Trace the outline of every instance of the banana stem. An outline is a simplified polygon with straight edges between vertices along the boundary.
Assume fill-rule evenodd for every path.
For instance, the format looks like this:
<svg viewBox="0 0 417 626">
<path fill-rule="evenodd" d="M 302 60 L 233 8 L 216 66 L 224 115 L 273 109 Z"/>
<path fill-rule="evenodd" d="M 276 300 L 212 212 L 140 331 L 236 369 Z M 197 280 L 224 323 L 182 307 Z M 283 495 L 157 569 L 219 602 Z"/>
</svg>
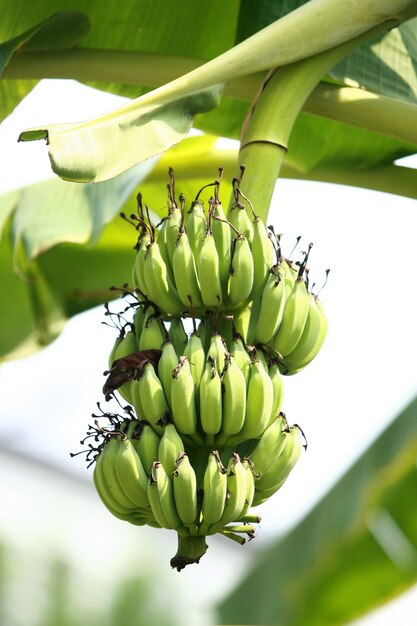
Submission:
<svg viewBox="0 0 417 626">
<path fill-rule="evenodd" d="M 170 560 L 171 567 L 180 571 L 190 564 L 198 564 L 202 556 L 204 555 L 208 548 L 205 536 L 191 536 L 183 537 L 178 534 L 178 547 L 176 555 Z"/>
<path fill-rule="evenodd" d="M 239 161 L 247 167 L 240 187 L 254 206 L 257 214 L 262 220 L 266 221 L 276 181 L 278 177 L 287 151 L 290 134 L 297 118 L 306 100 L 325 74 L 348 53 L 383 30 L 380 25 L 371 30 L 343 44 L 315 56 L 275 70 L 265 81 L 249 112 L 243 128 Z"/>
</svg>

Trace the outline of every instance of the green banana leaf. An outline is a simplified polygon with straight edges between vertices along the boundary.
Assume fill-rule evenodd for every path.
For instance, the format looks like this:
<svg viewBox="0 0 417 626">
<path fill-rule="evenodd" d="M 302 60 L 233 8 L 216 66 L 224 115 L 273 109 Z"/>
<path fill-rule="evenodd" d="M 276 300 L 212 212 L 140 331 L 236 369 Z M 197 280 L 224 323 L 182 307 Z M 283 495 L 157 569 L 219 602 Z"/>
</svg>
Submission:
<svg viewBox="0 0 417 626">
<path fill-rule="evenodd" d="M 0 89 L 5 86 L 9 110 L 11 84 L 18 98 L 28 81 L 45 76 L 65 76 L 91 81 L 98 80 L 101 87 L 119 93 L 138 96 L 148 90 L 150 86 L 159 85 L 217 55 L 305 3 L 297 1 L 248 3 L 243 1 L 226 3 L 212 2 L 202 9 L 189 1 L 151 4 L 130 0 L 121 6 L 114 2 L 107 3 L 104 15 L 98 2 L 92 1 L 86 6 L 79 2 L 71 2 L 71 9 L 84 11 L 92 27 L 76 47 L 62 50 L 59 57 L 38 45 L 36 50 L 19 50 L 11 59 L 4 73 L 6 80 L 0 81 Z M 337 157 L 336 168 L 343 160 L 343 165 L 361 168 L 377 162 L 387 164 L 400 157 L 415 152 L 415 143 L 381 136 L 386 132 L 387 124 L 381 119 L 379 133 L 362 131 L 346 124 L 338 124 L 306 114 L 301 116 L 290 145 L 291 165 L 303 172 L 326 166 Z M 392 107 L 399 100 L 415 107 L 416 79 L 412 69 L 415 58 L 415 19 L 377 38 L 350 55 L 332 71 L 330 79 L 341 84 L 360 86 L 392 98 Z M 237 138 L 249 104 L 238 99 L 244 97 L 252 99 L 260 80 L 258 76 L 245 96 L 245 78 L 228 87 L 239 96 L 224 98 L 222 104 L 213 111 L 198 116 L 197 127 L 216 134 Z M 3 7 L 3 22 L 0 26 L 0 39 L 6 43 L 61 9 L 68 9 L 68 3 L 47 2 L 28 8 L 22 0 L 18 0 L 13 10 Z M 169 143 L 179 138 L 186 128 L 183 116 L 184 103 L 178 103 L 164 112 L 163 130 L 167 131 L 166 122 L 173 128 L 163 140 Z M 202 98 L 202 109 L 215 105 L 219 94 L 219 89 L 213 96 L 209 93 Z M 91 171 L 74 164 L 80 181 L 92 176 Z M 323 134 L 323 128 L 332 137 L 325 145 L 317 144 Z M 63 165 L 63 175 L 70 175 Z M 176 37 L 176 27 L 182 37 Z"/>
<path fill-rule="evenodd" d="M 303 520 L 287 534 L 268 547 L 260 556 L 256 564 L 246 572 L 241 582 L 219 606 L 220 624 L 276 624 L 288 626 L 337 626 L 345 624 L 387 601 L 416 582 L 417 578 L 417 397 L 401 413 Z M 361 417 L 355 415 L 358 425 Z"/>
</svg>

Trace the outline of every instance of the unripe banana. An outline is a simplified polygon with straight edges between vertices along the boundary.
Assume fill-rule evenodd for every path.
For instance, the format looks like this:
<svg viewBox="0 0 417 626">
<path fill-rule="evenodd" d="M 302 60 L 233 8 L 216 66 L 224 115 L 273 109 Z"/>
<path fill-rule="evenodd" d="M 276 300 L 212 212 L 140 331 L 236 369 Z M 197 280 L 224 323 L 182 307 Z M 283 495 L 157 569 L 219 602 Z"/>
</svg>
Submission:
<svg viewBox="0 0 417 626">
<path fill-rule="evenodd" d="M 209 455 L 203 481 L 203 490 L 202 511 L 203 523 L 205 527 L 208 525 L 213 524 L 219 521 L 223 513 L 227 494 L 227 471 L 221 461 L 217 451 L 212 451 Z"/>
<path fill-rule="evenodd" d="M 252 505 L 253 500 L 255 495 L 255 481 L 253 464 L 247 459 L 243 459 L 242 462 L 243 467 L 246 473 L 247 483 L 247 488 L 244 507 L 243 508 L 240 515 L 236 520 L 237 521 L 246 516 L 248 512 Z"/>
<path fill-rule="evenodd" d="M 181 356 L 178 364 L 172 373 L 173 379 L 171 387 L 171 405 L 174 424 L 180 434 L 187 434 L 192 435 L 196 432 L 197 422 L 197 413 L 195 403 L 195 393 L 194 382 L 191 373 L 189 361 L 187 357 Z"/>
<path fill-rule="evenodd" d="M 253 258 L 248 239 L 242 235 L 234 238 L 233 253 L 231 264 L 228 292 L 228 301 L 234 306 L 244 303 L 249 297 L 251 293 L 253 284 L 254 270 Z"/>
<path fill-rule="evenodd" d="M 173 258 L 180 229 L 182 221 L 182 214 L 181 209 L 177 207 L 172 207 L 169 213 L 167 228 L 166 233 L 166 240 L 167 252 L 169 260 L 170 265 L 174 270 Z"/>
<path fill-rule="evenodd" d="M 243 427 L 245 421 L 246 407 L 246 382 L 244 374 L 239 368 L 234 357 L 228 354 L 223 379 L 222 428 L 221 435 L 226 440 L 230 435 L 234 435 L 240 432 Z"/>
<path fill-rule="evenodd" d="M 133 404 L 135 410 L 136 416 L 139 420 L 145 419 L 145 411 L 143 406 L 142 399 L 140 392 L 139 380 L 135 380 L 130 383 L 130 390 L 132 399 L 131 403 Z"/>
<path fill-rule="evenodd" d="M 128 498 L 123 489 L 116 472 L 116 459 L 118 454 L 118 450 L 121 442 L 120 437 L 116 436 L 112 436 L 105 444 L 100 454 L 102 458 L 102 467 L 105 480 L 109 490 L 115 502 L 126 509 L 134 509 L 138 507 Z"/>
<path fill-rule="evenodd" d="M 254 234 L 253 223 L 249 217 L 248 213 L 244 206 L 239 204 L 235 204 L 231 209 L 228 214 L 228 218 L 230 222 L 236 229 L 240 233 L 248 240 L 250 244 L 252 243 Z"/>
<path fill-rule="evenodd" d="M 196 260 L 198 259 L 203 243 L 207 228 L 207 223 L 203 206 L 199 201 L 194 201 L 188 214 L 186 225 L 186 230 L 193 253 Z"/>
<path fill-rule="evenodd" d="M 249 383 L 251 368 L 251 359 L 246 349 L 242 338 L 238 335 L 233 338 L 230 348 L 230 353 L 234 358 L 239 369 L 240 369 L 244 376 L 247 384 Z"/>
<path fill-rule="evenodd" d="M 185 308 L 200 308 L 203 306 L 195 259 L 187 234 L 184 230 L 180 231 L 179 236 L 176 243 L 172 261 L 173 265 L 173 269 L 176 287 L 180 298 Z"/>
<path fill-rule="evenodd" d="M 277 364 L 274 364 L 269 367 L 269 376 L 271 380 L 273 388 L 273 402 L 271 414 L 271 420 L 274 420 L 278 415 L 280 411 L 283 401 L 284 395 L 284 386 L 281 374 L 279 368 Z"/>
<path fill-rule="evenodd" d="M 148 486 L 148 495 L 153 514 L 158 523 L 169 529 L 178 529 L 181 525 L 181 521 L 176 510 L 172 484 L 170 479 L 162 465 L 158 460 L 152 464 Z"/>
<path fill-rule="evenodd" d="M 142 351 L 149 349 L 161 349 L 166 339 L 166 329 L 161 319 L 157 316 L 152 307 L 147 310 L 143 329 L 139 341 L 139 350 Z"/>
<path fill-rule="evenodd" d="M 168 333 L 169 339 L 172 343 L 178 356 L 183 355 L 188 341 L 188 336 L 184 328 L 181 318 L 175 318 L 171 320 L 169 329 Z"/>
<path fill-rule="evenodd" d="M 184 354 L 189 360 L 191 372 L 196 390 L 198 390 L 205 366 L 206 358 L 203 343 L 198 334 L 193 333 L 190 337 L 184 350 Z"/>
<path fill-rule="evenodd" d="M 299 458 L 302 446 L 301 441 L 301 435 L 298 426 L 291 426 L 288 432 L 284 431 L 285 437 L 285 443 L 280 454 L 260 478 L 256 482 L 256 497 L 269 497 L 279 489 L 285 481 Z"/>
<path fill-rule="evenodd" d="M 257 298 L 261 295 L 266 283 L 270 269 L 274 262 L 275 256 L 275 252 L 274 247 L 265 227 L 264 222 L 257 217 L 253 223 L 253 238 L 251 246 L 254 266 L 254 275 L 251 296 L 252 300 Z"/>
<path fill-rule="evenodd" d="M 254 474 L 259 478 L 263 476 L 279 456 L 283 450 L 286 440 L 288 430 L 288 425 L 284 415 L 280 414 L 264 432 L 257 441 L 255 446 L 249 454 L 249 458 L 252 462 Z"/>
<path fill-rule="evenodd" d="M 280 325 L 283 317 L 286 301 L 286 294 L 284 272 L 275 266 L 270 272 L 262 294 L 260 310 L 255 332 L 255 343 L 267 344 L 272 340 Z"/>
<path fill-rule="evenodd" d="M 101 500 L 106 507 L 114 516 L 126 521 L 129 521 L 129 517 L 132 513 L 133 507 L 133 503 L 128 507 L 122 506 L 114 497 L 105 479 L 103 468 L 103 452 L 102 450 L 96 459 L 93 476 L 94 484 L 97 492 Z"/>
<path fill-rule="evenodd" d="M 257 357 L 251 366 L 251 373 L 248 386 L 246 410 L 245 422 L 242 430 L 238 436 L 240 441 L 247 439 L 255 439 L 261 436 L 270 422 L 273 403 L 273 387 L 268 373 L 260 360 Z"/>
<path fill-rule="evenodd" d="M 115 351 L 115 360 L 122 358 L 133 353 L 137 352 L 138 348 L 137 337 L 135 331 L 132 330 L 125 334 L 125 335 L 118 345 Z M 129 381 L 118 387 L 118 391 L 122 396 L 129 404 L 133 404 L 133 400 L 131 390 L 131 384 Z"/>
<path fill-rule="evenodd" d="M 147 251 L 148 246 L 151 242 L 151 238 L 149 234 L 145 234 L 140 237 L 139 242 L 138 249 L 133 267 L 132 274 L 132 280 L 134 287 L 140 291 L 143 295 L 148 295 L 148 292 L 146 284 L 145 259 Z"/>
<path fill-rule="evenodd" d="M 121 334 L 116 338 L 116 339 L 109 354 L 108 361 L 108 365 L 110 369 L 116 359 L 116 352 L 119 346 L 123 340 L 125 335 Z"/>
<path fill-rule="evenodd" d="M 255 345 L 256 341 L 255 333 L 258 319 L 261 307 L 261 299 L 259 298 L 250 302 L 244 307 L 233 313 L 234 324 L 237 332 L 243 339 L 247 345 Z"/>
<path fill-rule="evenodd" d="M 296 280 L 295 284 L 291 293 L 286 302 L 282 320 L 277 332 L 268 345 L 275 351 L 284 357 L 291 353 L 295 348 L 302 335 L 308 314 L 309 304 L 309 299 L 307 289 L 304 280 L 301 278 Z"/>
<path fill-rule="evenodd" d="M 173 473 L 176 467 L 176 462 L 180 454 L 184 453 L 184 444 L 174 425 L 168 422 L 165 427 L 164 432 L 159 444 L 158 459 L 162 464 L 167 474 L 169 475 Z"/>
<path fill-rule="evenodd" d="M 292 352 L 285 357 L 284 364 L 290 374 L 307 366 L 317 355 L 321 348 L 326 338 L 328 325 L 326 317 L 320 302 L 311 292 L 309 295 L 309 309 L 307 318 L 301 338 Z"/>
<path fill-rule="evenodd" d="M 227 524 L 240 518 L 245 507 L 245 503 L 247 491 L 247 474 L 238 454 L 234 452 L 228 464 L 227 473 L 227 495 L 223 513 L 219 521 L 210 528 L 210 534 L 212 534 Z"/>
<path fill-rule="evenodd" d="M 148 476 L 150 472 L 150 468 L 153 463 L 158 457 L 158 453 L 160 440 L 158 436 L 149 424 L 144 420 L 140 421 L 136 430 L 135 431 L 135 435 L 132 439 L 132 443 L 134 448 L 137 453 Z"/>
<path fill-rule="evenodd" d="M 212 326 L 208 319 L 204 318 L 200 322 L 197 329 L 197 335 L 200 337 L 205 353 L 207 353 L 209 348 L 211 339 L 212 331 Z"/>
<path fill-rule="evenodd" d="M 286 299 L 288 299 L 294 287 L 296 281 L 298 277 L 299 270 L 290 260 L 283 258 L 281 264 L 281 266 L 284 271 L 285 275 L 286 291 Z"/>
<path fill-rule="evenodd" d="M 173 315 L 179 315 L 184 310 L 184 306 L 179 297 L 176 289 L 169 275 L 168 269 L 159 249 L 158 243 L 155 241 L 148 245 L 144 266 L 146 284 L 148 293 L 147 294 L 150 300 L 155 303 L 164 314 Z"/>
<path fill-rule="evenodd" d="M 227 223 L 225 214 L 221 203 L 215 201 L 213 208 L 212 230 L 219 259 L 219 272 L 220 282 L 222 286 L 222 296 L 223 300 L 227 298 L 230 265 L 231 259 L 231 245 L 232 241 L 230 225 Z"/>
<path fill-rule="evenodd" d="M 197 259 L 197 268 L 202 300 L 205 306 L 216 308 L 222 300 L 222 288 L 220 280 L 219 258 L 212 232 L 208 229 L 206 233 L 200 250 Z"/>
<path fill-rule="evenodd" d="M 132 442 L 128 438 L 120 440 L 116 461 L 116 473 L 122 488 L 128 498 L 140 509 L 149 509 L 149 502 L 147 494 L 147 489 L 148 477 L 140 459 L 133 446 Z"/>
<path fill-rule="evenodd" d="M 140 396 L 145 418 L 150 424 L 157 434 L 163 435 L 163 425 L 167 421 L 170 411 L 165 396 L 162 385 L 156 373 L 152 364 L 146 362 L 139 380 L 139 394 Z"/>
<path fill-rule="evenodd" d="M 144 327 L 146 316 L 146 310 L 144 306 L 141 305 L 136 308 L 133 318 L 133 325 L 136 333 L 137 343 L 137 347 L 135 351 L 139 348 L 139 339 L 141 336 Z"/>
<path fill-rule="evenodd" d="M 214 357 L 215 361 L 216 368 L 219 375 L 221 375 L 223 371 L 225 365 L 225 361 L 227 353 L 222 337 L 217 333 L 212 335 L 208 352 L 208 356 Z"/>
<path fill-rule="evenodd" d="M 209 355 L 207 361 L 200 383 L 200 421 L 202 429 L 207 435 L 215 435 L 220 431 L 222 424 L 222 391 L 221 380 L 216 368 L 216 360 L 214 356 Z"/>
<path fill-rule="evenodd" d="M 190 525 L 195 523 L 197 518 L 197 482 L 194 470 L 191 465 L 187 454 L 183 453 L 178 456 L 175 470 L 173 473 L 173 490 L 176 509 L 180 519 L 186 525 Z"/>
<path fill-rule="evenodd" d="M 170 406 L 171 398 L 172 373 L 178 363 L 178 356 L 174 347 L 170 341 L 167 341 L 163 347 L 161 357 L 158 363 L 158 376 L 162 384 L 166 400 Z"/>
</svg>

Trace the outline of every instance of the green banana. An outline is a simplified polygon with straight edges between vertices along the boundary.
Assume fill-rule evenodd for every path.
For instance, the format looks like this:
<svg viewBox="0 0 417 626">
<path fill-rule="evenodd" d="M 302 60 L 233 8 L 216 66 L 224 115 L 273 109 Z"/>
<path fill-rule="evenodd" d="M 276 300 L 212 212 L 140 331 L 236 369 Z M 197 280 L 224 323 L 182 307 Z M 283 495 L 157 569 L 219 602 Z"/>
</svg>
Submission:
<svg viewBox="0 0 417 626">
<path fill-rule="evenodd" d="M 131 381 L 130 386 L 131 395 L 132 399 L 131 404 L 133 404 L 137 418 L 141 420 L 145 419 L 145 413 L 140 392 L 140 386 L 138 380 L 133 380 L 135 381 Z"/>
<path fill-rule="evenodd" d="M 135 432 L 136 437 L 132 437 L 132 444 L 141 461 L 144 468 L 149 477 L 150 468 L 153 463 L 158 457 L 160 439 L 147 421 L 141 420 Z"/>
<path fill-rule="evenodd" d="M 178 356 L 172 342 L 168 341 L 163 345 L 161 357 L 158 363 L 158 376 L 161 382 L 168 405 L 171 406 L 171 395 L 172 377 L 172 373 L 178 363 Z"/>
<path fill-rule="evenodd" d="M 102 462 L 103 475 L 109 490 L 115 502 L 119 503 L 123 507 L 128 510 L 137 508 L 136 504 L 130 500 L 123 490 L 116 472 L 116 460 L 121 440 L 119 436 L 112 436 L 105 444 L 100 454 L 102 458 L 101 464 Z"/>
<path fill-rule="evenodd" d="M 104 475 L 103 466 L 103 452 L 102 450 L 96 459 L 93 475 L 93 479 L 96 490 L 101 500 L 108 510 L 116 517 L 125 521 L 129 521 L 129 517 L 132 515 L 133 505 L 126 507 L 121 505 L 114 497 L 108 485 Z"/>
<path fill-rule="evenodd" d="M 222 298 L 223 300 L 227 298 L 229 275 L 231 256 L 231 245 L 232 241 L 231 234 L 231 228 L 227 221 L 223 208 L 220 202 L 214 202 L 212 214 L 212 229 L 219 260 L 219 272 L 220 282 L 222 286 Z"/>
<path fill-rule="evenodd" d="M 187 526 L 194 524 L 197 519 L 197 484 L 196 475 L 191 465 L 187 454 L 183 453 L 178 457 L 173 475 L 173 490 L 176 510 L 181 521 Z"/>
<path fill-rule="evenodd" d="M 168 334 L 170 340 L 174 346 L 176 352 L 178 356 L 184 355 L 184 351 L 188 341 L 188 336 L 185 330 L 181 318 L 175 318 L 171 320 L 169 329 Z"/>
<path fill-rule="evenodd" d="M 234 358 L 238 367 L 244 375 L 247 385 L 250 379 L 251 367 L 251 359 L 246 349 L 244 342 L 240 336 L 236 335 L 232 340 L 230 348 L 230 353 Z"/>
<path fill-rule="evenodd" d="M 192 333 L 188 341 L 183 354 L 188 358 L 190 365 L 191 372 L 196 390 L 198 390 L 205 366 L 206 358 L 203 343 L 199 335 L 195 333 Z"/>
<path fill-rule="evenodd" d="M 273 402 L 271 414 L 271 420 L 274 420 L 278 415 L 283 402 L 284 394 L 284 386 L 281 374 L 279 368 L 278 364 L 272 364 L 269 368 L 269 376 L 271 380 L 273 389 Z"/>
<path fill-rule="evenodd" d="M 288 370 L 288 374 L 294 373 L 307 366 L 317 355 L 321 348 L 327 335 L 328 323 L 320 301 L 311 293 L 309 293 L 309 310 L 303 332 L 296 346 L 292 352 L 285 357 L 284 365 Z"/>
<path fill-rule="evenodd" d="M 123 338 L 118 345 L 115 351 L 115 360 L 122 358 L 138 351 L 138 346 L 136 332 L 132 330 L 127 332 Z M 118 387 L 118 391 L 123 398 L 130 404 L 134 403 L 131 390 L 131 382 L 127 382 Z"/>
<path fill-rule="evenodd" d="M 247 488 L 244 506 L 239 516 L 235 521 L 239 520 L 247 515 L 250 508 L 251 508 L 252 504 L 255 494 L 255 481 L 253 464 L 247 459 L 243 459 L 242 464 L 246 474 L 247 482 L 246 480 Z"/>
<path fill-rule="evenodd" d="M 270 423 L 273 403 L 273 388 L 271 380 L 267 371 L 261 361 L 256 357 L 251 366 L 251 373 L 248 385 L 245 422 L 242 430 L 238 436 L 240 441 L 247 439 L 255 439 L 260 437 Z"/>
<path fill-rule="evenodd" d="M 215 435 L 220 431 L 222 424 L 222 386 L 220 377 L 216 367 L 216 358 L 209 354 L 200 383 L 200 421 L 202 429 L 207 435 Z"/>
<path fill-rule="evenodd" d="M 213 534 L 232 521 L 238 520 L 245 508 L 246 495 L 248 490 L 247 483 L 247 474 L 238 454 L 234 452 L 228 463 L 227 472 L 227 495 L 223 513 L 221 517 L 217 523 L 210 527 L 209 534 Z"/>
<path fill-rule="evenodd" d="M 187 234 L 185 230 L 180 230 L 173 255 L 172 262 L 176 288 L 179 296 L 185 308 L 199 308 L 203 307 L 197 270 L 195 259 Z"/>
<path fill-rule="evenodd" d="M 198 200 L 193 202 L 189 212 L 188 213 L 188 217 L 185 228 L 188 236 L 190 245 L 195 259 L 198 259 L 205 236 L 207 228 L 207 223 L 203 206 Z"/>
<path fill-rule="evenodd" d="M 138 244 L 138 248 L 133 267 L 132 274 L 132 278 L 133 286 L 141 293 L 148 296 L 148 292 L 146 284 L 145 259 L 147 253 L 147 249 L 151 242 L 151 238 L 149 234 L 145 234 L 140 237 Z"/>
<path fill-rule="evenodd" d="M 145 315 L 145 319 L 142 332 L 139 339 L 139 350 L 142 351 L 150 349 L 160 349 L 165 342 L 167 333 L 164 325 L 160 317 L 155 312 L 154 308 L 150 306 Z"/>
<path fill-rule="evenodd" d="M 164 432 L 159 444 L 158 455 L 158 459 L 162 464 L 167 474 L 169 475 L 173 473 L 176 467 L 176 462 L 180 454 L 184 453 L 184 444 L 173 423 L 167 423 L 164 429 Z"/>
<path fill-rule="evenodd" d="M 242 234 L 249 242 L 251 244 L 253 240 L 254 232 L 253 222 L 251 220 L 246 209 L 240 203 L 236 203 L 231 209 L 228 214 L 228 218 L 230 222 L 240 234 Z"/>
<path fill-rule="evenodd" d="M 211 336 L 210 345 L 208 351 L 208 357 L 210 356 L 214 358 L 217 371 L 221 376 L 225 365 L 225 362 L 227 351 L 222 338 L 220 334 L 216 333 Z"/>
<path fill-rule="evenodd" d="M 280 413 L 257 441 L 255 446 L 249 454 L 249 458 L 252 463 L 254 473 L 258 479 L 263 476 L 281 453 L 286 443 L 286 439 L 288 430 L 288 425 L 284 415 Z"/>
<path fill-rule="evenodd" d="M 227 471 L 221 461 L 217 451 L 212 451 L 209 455 L 206 469 L 204 474 L 203 485 L 202 515 L 204 528 L 219 521 L 223 513 L 227 495 Z"/>
<path fill-rule="evenodd" d="M 144 306 L 140 305 L 136 309 L 133 318 L 133 326 L 135 330 L 137 339 L 137 351 L 138 347 L 138 343 L 142 333 L 144 327 L 146 315 L 146 310 Z"/>
<path fill-rule="evenodd" d="M 133 446 L 132 442 L 128 438 L 120 440 L 118 451 L 116 458 L 116 463 L 115 470 L 121 486 L 127 497 L 140 509 L 149 509 L 149 502 L 147 494 L 147 489 L 148 477 L 140 459 Z"/>
<path fill-rule="evenodd" d="M 179 297 L 176 288 L 169 275 L 168 268 L 161 254 L 157 241 L 154 241 L 148 245 L 144 265 L 145 278 L 147 289 L 147 294 L 150 300 L 157 305 L 160 310 L 165 314 L 172 315 L 180 315 L 185 308 Z"/>
<path fill-rule="evenodd" d="M 259 497 L 269 497 L 275 493 L 282 485 L 285 481 L 298 460 L 300 455 L 302 447 L 300 429 L 296 426 L 291 426 L 289 431 L 285 432 L 285 443 L 281 452 L 265 472 L 256 482 L 256 499 Z"/>
<path fill-rule="evenodd" d="M 308 314 L 309 306 L 309 297 L 305 282 L 302 278 L 298 278 L 295 283 L 290 295 L 286 301 L 283 315 L 281 323 L 276 333 L 268 345 L 272 349 L 283 357 L 291 353 L 295 348 L 302 335 Z"/>
<path fill-rule="evenodd" d="M 171 405 L 173 421 L 179 433 L 192 435 L 196 432 L 197 424 L 197 414 L 195 402 L 195 393 L 194 382 L 191 373 L 189 361 L 186 356 L 181 356 L 177 365 L 172 374 L 173 378 L 171 388 Z"/>
<path fill-rule="evenodd" d="M 250 302 L 244 307 L 233 313 L 234 324 L 237 332 L 243 339 L 247 345 L 255 345 L 256 341 L 256 337 L 255 333 L 258 319 L 261 307 L 261 298 L 258 298 Z"/>
<path fill-rule="evenodd" d="M 177 241 L 182 222 L 182 212 L 180 208 L 176 207 L 172 207 L 169 213 L 168 221 L 166 233 L 166 242 L 167 252 L 169 260 L 170 265 L 174 270 L 174 264 L 173 259 Z"/>
<path fill-rule="evenodd" d="M 255 217 L 253 224 L 253 238 L 251 246 L 254 268 L 254 273 L 252 290 L 251 295 L 251 300 L 258 298 L 263 292 L 268 276 L 271 267 L 273 266 L 275 257 L 275 250 L 264 223 L 259 217 Z"/>
<path fill-rule="evenodd" d="M 148 486 L 148 496 L 153 513 L 157 522 L 166 528 L 177 530 L 181 525 L 181 521 L 176 510 L 172 483 L 170 479 L 162 465 L 158 460 L 152 464 Z"/>
<path fill-rule="evenodd" d="M 244 303 L 249 297 L 252 290 L 254 274 L 254 266 L 252 254 L 248 239 L 242 235 L 233 239 L 233 251 L 230 269 L 230 275 L 228 289 L 228 301 L 234 306 Z"/>
<path fill-rule="evenodd" d="M 235 358 L 229 354 L 226 358 L 226 362 L 225 369 L 222 381 L 223 385 L 222 425 L 221 433 L 221 437 L 227 439 L 230 435 L 234 435 L 240 432 L 243 427 L 245 421 L 246 407 L 246 381 L 243 373 L 238 366 Z"/>
<path fill-rule="evenodd" d="M 166 423 L 170 410 L 166 400 L 162 385 L 156 373 L 152 364 L 146 362 L 139 379 L 139 393 L 144 413 L 144 416 L 156 433 L 162 436 L 163 430 L 163 424 Z"/>
<path fill-rule="evenodd" d="M 266 283 L 262 293 L 261 304 L 255 332 L 255 343 L 268 344 L 272 339 L 279 328 L 283 317 L 286 303 L 286 294 L 284 273 L 279 267 L 275 266 L 270 272 Z"/>
<path fill-rule="evenodd" d="M 214 239 L 209 222 L 204 238 L 203 243 L 197 257 L 197 268 L 202 300 L 205 306 L 216 308 L 222 300 L 222 288 L 220 280 L 219 258 Z"/>
</svg>

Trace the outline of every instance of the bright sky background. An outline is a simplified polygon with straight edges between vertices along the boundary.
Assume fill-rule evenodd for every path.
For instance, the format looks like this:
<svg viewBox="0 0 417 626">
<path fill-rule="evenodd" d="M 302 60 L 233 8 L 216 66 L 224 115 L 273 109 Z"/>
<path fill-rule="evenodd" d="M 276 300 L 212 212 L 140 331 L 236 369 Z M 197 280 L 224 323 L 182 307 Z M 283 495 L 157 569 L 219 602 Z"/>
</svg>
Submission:
<svg viewBox="0 0 417 626">
<path fill-rule="evenodd" d="M 302 245 L 313 242 L 310 277 L 319 284 L 323 281 L 325 268 L 331 268 L 328 285 L 321 294 L 329 320 L 329 335 L 324 348 L 313 364 L 300 374 L 286 379 L 286 397 L 283 407 L 290 422 L 299 423 L 307 433 L 309 448 L 283 489 L 260 509 L 263 523 L 257 539 L 244 548 L 249 558 L 252 550 L 264 548 L 268 540 L 303 516 L 417 392 L 415 361 L 417 342 L 415 279 L 415 240 L 417 229 L 417 214 L 415 201 L 379 193 L 331 185 L 283 180 L 278 182 L 269 220 L 284 234 L 288 253 L 296 236 L 303 235 Z M 69 460 L 69 451 L 76 449 L 100 394 L 108 355 L 115 335 L 101 323 L 103 317 L 101 309 L 91 311 L 70 321 L 59 339 L 46 349 L 30 358 L 0 367 L 0 386 L 2 401 L 0 437 L 19 448 L 49 457 L 57 464 L 85 476 L 85 467 L 81 460 Z M 16 144 L 20 130 L 37 124 L 85 119 L 117 105 L 122 99 L 83 87 L 72 81 L 43 81 L 0 128 L 0 192 L 51 176 L 46 146 L 41 142 Z M 356 624 L 362 626 L 415 626 L 417 593 L 414 589 L 404 597 Z M 200 582 L 210 580 L 216 561 L 214 552 L 199 565 Z M 183 585 L 194 584 L 197 571 L 181 574 Z M 11 509 L 16 494 L 9 492 Z M 213 588 L 213 597 L 220 596 L 220 589 Z M 227 550 L 228 558 L 233 559 L 233 550 Z M 165 558 L 172 556 L 168 549 Z"/>
</svg>

